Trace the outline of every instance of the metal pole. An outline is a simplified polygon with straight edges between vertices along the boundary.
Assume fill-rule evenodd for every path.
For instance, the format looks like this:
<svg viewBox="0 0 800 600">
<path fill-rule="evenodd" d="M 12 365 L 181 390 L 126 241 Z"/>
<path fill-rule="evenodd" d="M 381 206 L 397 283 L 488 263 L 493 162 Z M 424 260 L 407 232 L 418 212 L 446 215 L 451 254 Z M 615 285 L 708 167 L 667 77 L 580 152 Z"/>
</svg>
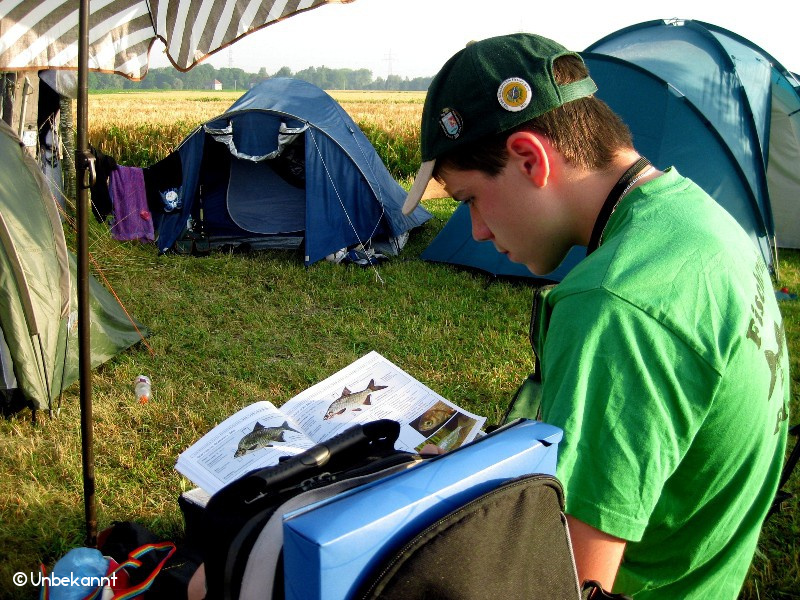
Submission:
<svg viewBox="0 0 800 600">
<path fill-rule="evenodd" d="M 86 528 L 86 547 L 97 547 L 97 529 L 93 443 L 93 420 L 92 416 L 89 287 L 88 254 L 88 191 L 94 180 L 94 163 L 88 152 L 88 64 L 89 0 L 80 0 L 79 18 L 78 67 L 76 175 L 77 199 L 77 279 L 80 395 L 84 497 Z"/>
<path fill-rule="evenodd" d="M 21 104 L 18 127 L 18 137 L 22 139 L 25 126 L 28 99 L 30 84 L 28 77 L 26 75 L 22 86 L 21 100 Z"/>
</svg>

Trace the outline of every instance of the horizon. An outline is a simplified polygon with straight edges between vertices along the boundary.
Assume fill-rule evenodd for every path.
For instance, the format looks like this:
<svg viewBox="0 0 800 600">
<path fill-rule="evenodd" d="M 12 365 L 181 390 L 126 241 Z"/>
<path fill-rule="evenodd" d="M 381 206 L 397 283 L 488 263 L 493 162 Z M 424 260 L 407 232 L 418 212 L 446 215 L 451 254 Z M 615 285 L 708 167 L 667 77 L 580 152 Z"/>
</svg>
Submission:
<svg viewBox="0 0 800 600">
<path fill-rule="evenodd" d="M 619 0 L 612 14 L 600 3 L 579 0 L 570 11 L 568 20 L 563 17 L 561 5 L 531 8 L 527 0 L 502 0 L 503 10 L 486 11 L 486 3 L 470 0 L 355 0 L 345 4 L 328 4 L 285 19 L 246 36 L 203 60 L 216 68 L 233 67 L 256 73 L 263 67 L 271 75 L 284 66 L 296 72 L 312 67 L 369 69 L 375 78 L 397 75 L 403 78 L 432 77 L 449 58 L 469 41 L 509 33 L 529 31 L 552 38 L 572 50 L 581 51 L 593 43 L 620 29 L 647 21 L 676 19 L 703 21 L 728 30 L 758 46 L 792 72 L 800 73 L 800 47 L 796 42 L 796 19 L 786 18 L 783 1 L 767 0 L 733 10 L 720 0 L 673 0 L 666 15 L 663 9 L 631 0 Z M 151 50 L 150 68 L 171 66 L 159 40 Z"/>
</svg>

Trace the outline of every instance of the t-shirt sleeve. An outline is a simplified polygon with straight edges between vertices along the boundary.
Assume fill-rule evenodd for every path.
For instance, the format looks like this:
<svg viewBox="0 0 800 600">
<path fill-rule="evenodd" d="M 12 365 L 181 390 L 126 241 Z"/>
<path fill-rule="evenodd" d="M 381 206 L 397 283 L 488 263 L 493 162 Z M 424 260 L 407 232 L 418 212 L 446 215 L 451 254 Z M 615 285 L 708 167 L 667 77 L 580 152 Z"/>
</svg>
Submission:
<svg viewBox="0 0 800 600">
<path fill-rule="evenodd" d="M 667 480 L 676 469 L 708 411 L 709 393 L 718 383 L 718 375 L 678 336 L 654 317 L 603 289 L 596 289 L 563 298 L 553 308 L 542 353 L 543 393 L 542 404 L 543 420 L 564 429 L 564 437 L 559 446 L 557 474 L 565 489 L 566 513 L 611 535 L 630 541 L 640 540 Z"/>
</svg>

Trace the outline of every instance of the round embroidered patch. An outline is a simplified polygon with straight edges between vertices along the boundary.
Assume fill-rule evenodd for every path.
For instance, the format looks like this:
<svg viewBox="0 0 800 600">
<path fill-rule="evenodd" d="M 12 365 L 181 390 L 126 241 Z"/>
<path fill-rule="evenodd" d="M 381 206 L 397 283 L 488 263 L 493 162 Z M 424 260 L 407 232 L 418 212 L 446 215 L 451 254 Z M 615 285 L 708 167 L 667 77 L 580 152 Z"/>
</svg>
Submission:
<svg viewBox="0 0 800 600">
<path fill-rule="evenodd" d="M 530 85 L 524 80 L 520 78 L 509 78 L 502 82 L 499 87 L 497 93 L 497 97 L 500 104 L 504 109 L 513 112 L 517 112 L 522 110 L 527 107 L 530 101 L 532 93 Z"/>
<path fill-rule="evenodd" d="M 451 139 L 455 139 L 459 137 L 463 126 L 463 121 L 461 115 L 454 109 L 448 108 L 444 108 L 441 112 L 439 121 L 443 131 L 446 136 Z"/>
</svg>

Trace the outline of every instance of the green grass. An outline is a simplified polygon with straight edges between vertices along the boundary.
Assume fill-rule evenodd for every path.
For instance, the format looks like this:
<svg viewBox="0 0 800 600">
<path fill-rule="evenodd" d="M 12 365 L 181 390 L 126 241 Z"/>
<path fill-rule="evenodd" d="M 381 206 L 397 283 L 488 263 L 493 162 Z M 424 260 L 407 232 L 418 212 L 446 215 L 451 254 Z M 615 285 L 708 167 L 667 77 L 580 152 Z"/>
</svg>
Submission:
<svg viewBox="0 0 800 600">
<path fill-rule="evenodd" d="M 176 497 L 190 486 L 172 467 L 178 454 L 233 411 L 261 398 L 280 403 L 374 348 L 446 397 L 497 422 L 516 386 L 532 368 L 527 332 L 532 287 L 419 260 L 418 256 L 453 208 L 447 200 L 428 203 L 438 218 L 414 233 L 406 252 L 375 270 L 319 262 L 308 269 L 294 253 L 213 254 L 206 257 L 156 256 L 153 246 L 115 243 L 94 225 L 92 248 L 108 278 L 130 312 L 153 330 L 147 346 L 140 344 L 98 369 L 93 375 L 94 443 L 98 519 L 101 530 L 116 520 L 139 520 L 165 538 L 180 538 L 183 524 Z M 34 427 L 27 412 L 0 423 L 0 597 L 35 598 L 34 589 L 13 587 L 12 573 L 35 571 L 40 562 L 49 565 L 71 548 L 84 543 L 78 385 L 66 390 L 58 419 L 42 418 Z M 742 598 L 797 598 L 798 562 L 798 509 L 796 500 L 767 524 Z M 783 304 L 797 388 L 800 307 L 796 302 Z M 793 252 L 782 256 L 783 285 L 800 289 L 800 254 Z M 140 372 L 153 379 L 153 400 L 143 406 L 134 399 L 132 381 Z M 796 475 L 790 489 L 798 491 Z"/>
<path fill-rule="evenodd" d="M 783 511 L 772 516 L 767 522 L 762 532 L 758 549 L 741 597 L 749 599 L 800 599 L 800 500 L 800 467 L 798 465 L 786 488 L 795 495 L 786 505 Z M 781 307 L 786 329 L 792 379 L 792 402 L 790 406 L 789 424 L 800 424 L 800 385 L 800 300 L 781 302 Z M 800 290 L 800 251 L 783 251 L 780 255 L 780 286 L 785 286 L 796 293 Z M 790 438 L 790 449 L 797 438 Z"/>
<path fill-rule="evenodd" d="M 177 455 L 227 416 L 255 400 L 267 399 L 279 404 L 374 349 L 447 398 L 498 423 L 515 388 L 533 368 L 527 335 L 532 288 L 526 283 L 493 280 L 481 274 L 421 261 L 418 257 L 452 212 L 452 200 L 426 201 L 436 218 L 413 233 L 405 252 L 374 270 L 322 262 L 306 268 L 297 254 L 286 252 L 157 257 L 154 246 L 114 242 L 100 226 L 91 222 L 91 252 L 128 310 L 151 329 L 153 336 L 94 371 L 92 383 L 97 512 L 100 530 L 116 520 L 139 520 L 167 540 L 180 538 L 183 524 L 176 497 L 191 485 L 173 469 Z M 59 418 L 41 418 L 34 427 L 27 412 L 0 422 L 0 598 L 35 598 L 38 593 L 29 586 L 17 589 L 12 582 L 14 572 L 34 573 L 41 562 L 49 567 L 71 548 L 84 544 L 84 525 L 78 384 L 65 391 Z M 741 599 L 800 599 L 800 517 L 796 497 L 766 524 Z M 410 180 L 418 144 L 374 130 L 367 131 L 396 178 Z M 800 302 L 783 302 L 794 386 L 790 423 L 797 423 L 800 368 Z M 122 164 L 150 164 L 155 142 L 135 141 L 123 130 L 119 144 L 131 154 Z M 783 252 L 780 262 L 781 284 L 800 291 L 800 252 Z M 149 375 L 153 384 L 153 400 L 143 406 L 134 399 L 133 380 L 139 374 Z M 788 489 L 800 495 L 799 474 L 794 475 Z"/>
<path fill-rule="evenodd" d="M 232 412 L 260 398 L 280 403 L 374 349 L 450 399 L 497 422 L 512 391 L 533 365 L 526 336 L 531 289 L 520 284 L 490 283 L 485 277 L 419 261 L 418 255 L 441 225 L 440 219 L 415 232 L 405 253 L 375 270 L 322 262 L 307 269 L 295 253 L 213 254 L 207 257 L 157 256 L 152 246 L 114 243 L 93 223 L 91 247 L 105 274 L 129 311 L 154 332 L 148 340 L 152 353 L 141 343 L 95 371 L 92 386 L 99 528 L 107 527 L 113 520 L 139 520 L 168 539 L 180 536 L 182 523 L 176 497 L 190 485 L 172 468 L 178 454 Z M 41 418 L 34 427 L 27 412 L 0 423 L 0 597 L 32 597 L 33 589 L 16 589 L 11 583 L 12 573 L 35 571 L 40 561 L 47 565 L 84 540 L 78 385 L 66 390 L 58 419 Z M 153 379 L 153 399 L 144 406 L 133 396 L 133 380 L 140 372 Z M 439 212 L 448 213 L 448 202 Z"/>
</svg>

